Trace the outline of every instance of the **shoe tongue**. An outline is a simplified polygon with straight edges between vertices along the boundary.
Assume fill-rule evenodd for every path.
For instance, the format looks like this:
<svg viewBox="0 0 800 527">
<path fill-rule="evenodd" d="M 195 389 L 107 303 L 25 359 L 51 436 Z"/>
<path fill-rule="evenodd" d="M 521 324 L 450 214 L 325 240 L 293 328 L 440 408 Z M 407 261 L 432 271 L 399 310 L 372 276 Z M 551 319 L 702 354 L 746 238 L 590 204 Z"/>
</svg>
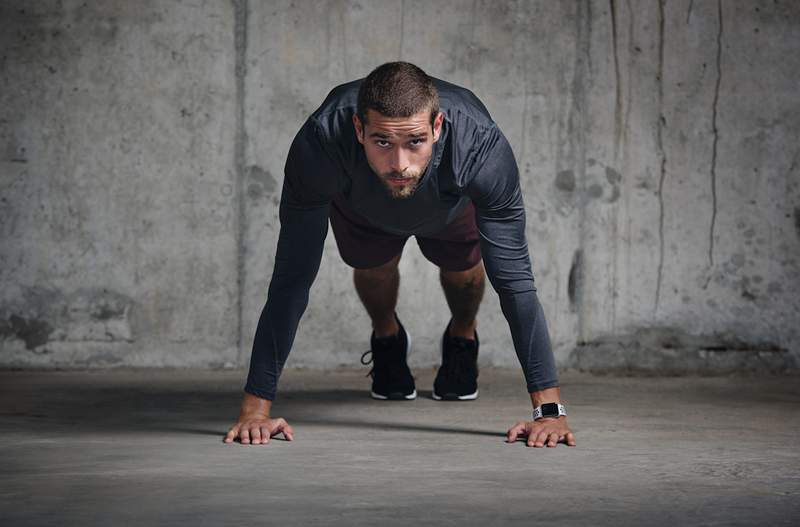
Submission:
<svg viewBox="0 0 800 527">
<path fill-rule="evenodd" d="M 451 335 L 448 335 L 448 338 L 455 343 L 467 346 L 471 346 L 475 344 L 475 340 L 473 339 L 469 339 L 462 337 L 455 337 Z"/>
<path fill-rule="evenodd" d="M 472 349 L 475 347 L 476 341 L 474 340 L 461 337 L 456 337 L 450 336 L 449 338 L 453 344 L 459 348 L 464 349 Z"/>
<path fill-rule="evenodd" d="M 389 336 L 381 337 L 373 337 L 376 346 L 381 347 L 391 347 L 395 345 L 399 341 L 400 337 L 399 332 L 398 334 Z"/>
</svg>

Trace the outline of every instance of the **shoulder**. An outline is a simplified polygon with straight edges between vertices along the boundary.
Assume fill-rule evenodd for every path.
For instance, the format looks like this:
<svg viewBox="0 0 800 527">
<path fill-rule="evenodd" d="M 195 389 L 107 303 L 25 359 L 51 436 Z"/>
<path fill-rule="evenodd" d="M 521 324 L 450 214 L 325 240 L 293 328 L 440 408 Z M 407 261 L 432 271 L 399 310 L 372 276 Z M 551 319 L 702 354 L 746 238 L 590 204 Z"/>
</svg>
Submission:
<svg viewBox="0 0 800 527">
<path fill-rule="evenodd" d="M 440 98 L 440 109 L 445 115 L 445 119 L 449 130 L 448 137 L 454 162 L 454 167 L 460 174 L 462 178 L 468 178 L 469 169 L 474 168 L 494 145 L 497 141 L 499 130 L 486 107 L 478 97 L 469 89 L 438 79 L 434 79 Z"/>
<path fill-rule="evenodd" d="M 455 126 L 471 130 L 483 130 L 496 126 L 488 110 L 481 100 L 470 89 L 436 78 L 431 77 L 439 94 L 440 108 L 447 120 Z"/>
<path fill-rule="evenodd" d="M 310 114 L 304 126 L 313 132 L 318 141 L 331 158 L 336 160 L 344 166 L 349 166 L 357 157 L 358 144 L 352 119 L 356 111 L 358 90 L 363 79 L 357 79 L 332 88 L 318 108 Z"/>
<path fill-rule="evenodd" d="M 482 101 L 469 89 L 434 78 L 440 97 L 440 109 L 445 115 L 448 147 L 446 154 L 458 186 L 463 187 L 468 185 L 485 162 L 496 150 L 498 141 L 502 139 L 502 134 Z"/>
<path fill-rule="evenodd" d="M 344 134 L 351 134 L 353 129 L 352 118 L 356 111 L 358 90 L 363 79 L 358 79 L 338 85 L 331 89 L 319 107 L 311 114 L 309 118 L 322 136 L 330 140 L 334 140 Z"/>
</svg>

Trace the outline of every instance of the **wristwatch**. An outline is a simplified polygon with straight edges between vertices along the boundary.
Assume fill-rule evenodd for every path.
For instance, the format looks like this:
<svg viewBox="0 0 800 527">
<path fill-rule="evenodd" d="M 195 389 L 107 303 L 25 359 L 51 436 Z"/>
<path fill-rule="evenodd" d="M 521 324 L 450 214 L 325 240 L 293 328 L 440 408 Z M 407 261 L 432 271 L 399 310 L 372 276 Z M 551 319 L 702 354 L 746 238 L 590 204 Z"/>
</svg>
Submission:
<svg viewBox="0 0 800 527">
<path fill-rule="evenodd" d="M 536 420 L 546 417 L 559 417 L 563 415 L 566 416 L 565 406 L 560 403 L 545 403 L 536 407 L 533 412 L 533 419 Z"/>
</svg>

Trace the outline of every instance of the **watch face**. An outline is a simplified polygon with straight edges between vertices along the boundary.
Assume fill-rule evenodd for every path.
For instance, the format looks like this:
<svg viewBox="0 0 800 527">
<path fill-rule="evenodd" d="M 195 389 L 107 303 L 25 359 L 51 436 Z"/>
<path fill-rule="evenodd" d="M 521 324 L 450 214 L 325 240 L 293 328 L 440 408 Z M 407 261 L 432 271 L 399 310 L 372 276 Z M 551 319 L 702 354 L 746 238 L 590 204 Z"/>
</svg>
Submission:
<svg viewBox="0 0 800 527">
<path fill-rule="evenodd" d="M 542 417 L 557 417 L 559 414 L 558 403 L 544 403 L 541 406 Z"/>
</svg>

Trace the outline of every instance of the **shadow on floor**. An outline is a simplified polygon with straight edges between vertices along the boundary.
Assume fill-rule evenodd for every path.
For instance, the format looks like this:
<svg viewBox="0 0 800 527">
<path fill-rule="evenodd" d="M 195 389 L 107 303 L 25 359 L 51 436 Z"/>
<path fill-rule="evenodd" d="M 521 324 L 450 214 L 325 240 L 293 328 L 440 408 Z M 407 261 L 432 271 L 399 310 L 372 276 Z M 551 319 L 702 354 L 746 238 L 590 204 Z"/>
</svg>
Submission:
<svg viewBox="0 0 800 527">
<path fill-rule="evenodd" d="M 52 389 L 25 397 L 5 398 L 0 403 L 0 429 L 10 431 L 16 428 L 34 429 L 56 427 L 65 433 L 120 432 L 172 432 L 223 437 L 238 415 L 242 392 L 171 389 L 167 391 L 155 389 L 107 386 L 71 386 Z M 276 415 L 291 415 L 289 422 L 293 425 L 340 427 L 368 430 L 387 430 L 477 435 L 495 437 L 505 437 L 503 433 L 470 428 L 392 422 L 368 419 L 340 419 L 328 416 L 331 405 L 339 409 L 345 406 L 361 409 L 373 407 L 378 417 L 381 405 L 401 406 L 413 405 L 413 401 L 377 401 L 370 398 L 366 390 L 335 389 L 331 390 L 298 390 L 279 394 L 276 400 Z M 209 422 L 226 423 L 217 429 L 192 424 Z M 430 398 L 430 392 L 420 392 L 419 397 Z"/>
</svg>

